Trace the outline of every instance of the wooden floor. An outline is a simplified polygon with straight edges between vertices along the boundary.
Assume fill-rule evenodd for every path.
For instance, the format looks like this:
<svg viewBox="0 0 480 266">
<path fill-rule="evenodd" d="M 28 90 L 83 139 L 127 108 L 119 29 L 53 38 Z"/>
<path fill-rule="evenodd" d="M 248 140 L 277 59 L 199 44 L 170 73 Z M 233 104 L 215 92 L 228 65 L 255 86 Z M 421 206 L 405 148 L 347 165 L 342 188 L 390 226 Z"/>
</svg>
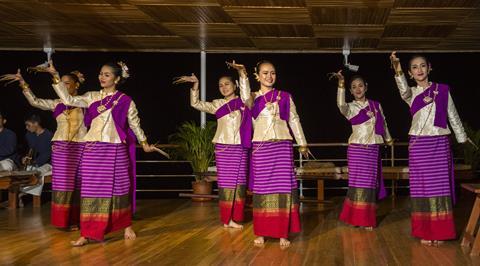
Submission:
<svg viewBox="0 0 480 266">
<path fill-rule="evenodd" d="M 71 265 L 84 265 L 95 266 L 112 264 L 123 265 L 371 265 L 473 265 L 480 264 L 480 258 L 471 259 L 461 247 L 458 240 L 449 242 L 440 247 L 425 247 L 410 236 L 410 224 L 407 198 L 388 199 L 380 204 L 379 212 L 380 226 L 372 232 L 344 225 L 337 219 L 341 206 L 342 198 L 336 198 L 333 204 L 325 205 L 305 202 L 302 207 L 303 232 L 292 237 L 292 247 L 283 250 L 279 247 L 278 240 L 269 240 L 264 247 L 256 247 L 251 244 L 253 239 L 251 214 L 243 231 L 222 228 L 219 223 L 217 202 L 203 203 L 194 203 L 186 199 L 158 200 L 139 200 L 138 218 L 133 225 L 139 237 L 133 241 L 123 241 L 121 232 L 111 234 L 105 243 L 91 244 L 81 248 L 70 248 L 69 241 L 79 237 L 79 232 L 66 232 L 55 229 L 49 223 L 49 209 L 48 204 L 39 209 L 34 209 L 30 206 L 14 211 L 0 209 L 0 264 Z M 462 199 L 456 210 L 457 232 L 461 233 L 469 214 L 472 203 L 470 196 Z"/>
</svg>

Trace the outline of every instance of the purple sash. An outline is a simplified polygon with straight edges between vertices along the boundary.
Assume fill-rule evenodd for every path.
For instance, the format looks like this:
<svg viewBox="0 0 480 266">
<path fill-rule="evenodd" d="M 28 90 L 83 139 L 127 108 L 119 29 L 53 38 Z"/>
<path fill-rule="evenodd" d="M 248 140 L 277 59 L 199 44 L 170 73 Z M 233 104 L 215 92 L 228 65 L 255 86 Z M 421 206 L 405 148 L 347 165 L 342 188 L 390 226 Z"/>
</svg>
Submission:
<svg viewBox="0 0 480 266">
<path fill-rule="evenodd" d="M 380 105 L 378 102 L 371 100 L 367 100 L 368 102 L 368 107 L 366 107 L 360 110 L 360 112 L 349 120 L 350 121 L 352 125 L 358 125 L 363 123 L 371 119 L 371 118 L 368 114 L 369 109 L 372 113 L 373 111 L 376 119 L 375 124 L 375 134 L 383 136 L 385 133 L 384 118 L 381 112 L 380 111 Z"/>
<path fill-rule="evenodd" d="M 449 88 L 447 84 L 432 83 L 432 85 L 422 93 L 416 96 L 410 108 L 410 111 L 412 116 L 421 109 L 426 106 L 433 103 L 433 101 L 425 104 L 424 97 L 428 95 L 433 98 L 435 103 L 436 107 L 434 122 L 435 126 L 443 128 L 447 128 L 447 120 L 448 102 Z"/>
<path fill-rule="evenodd" d="M 242 121 L 240 127 L 240 134 L 242 146 L 245 148 L 251 148 L 252 122 L 252 117 L 250 109 L 246 107 L 240 98 L 238 98 L 231 100 L 222 106 L 217 110 L 215 114 L 217 119 L 219 119 L 228 114 L 237 110 L 241 110 Z"/>
<path fill-rule="evenodd" d="M 75 107 L 68 106 L 64 105 L 66 104 L 60 103 L 59 104 L 58 103 L 53 111 L 53 116 L 55 119 L 66 110 L 69 110 L 75 108 Z"/>
<path fill-rule="evenodd" d="M 261 96 L 256 98 L 252 110 L 252 115 L 255 120 L 264 108 L 265 108 L 267 101 L 278 102 L 280 113 L 280 117 L 282 120 L 289 121 L 290 105 L 290 94 L 286 92 L 274 89 Z M 274 94 L 272 97 L 272 92 Z"/>
<path fill-rule="evenodd" d="M 118 91 L 112 96 L 111 100 L 105 99 L 103 100 L 109 103 L 105 104 L 106 111 L 107 110 L 112 108 L 112 116 L 116 129 L 121 141 L 127 145 L 130 162 L 129 173 L 131 180 L 130 192 L 132 204 L 132 213 L 135 213 L 136 209 L 136 139 L 135 135 L 129 126 L 127 116 L 129 107 L 132 99 L 128 96 Z M 86 114 L 84 120 L 86 126 L 90 127 L 92 120 L 100 114 L 97 109 L 100 105 L 100 101 L 96 101 L 89 106 Z"/>
</svg>

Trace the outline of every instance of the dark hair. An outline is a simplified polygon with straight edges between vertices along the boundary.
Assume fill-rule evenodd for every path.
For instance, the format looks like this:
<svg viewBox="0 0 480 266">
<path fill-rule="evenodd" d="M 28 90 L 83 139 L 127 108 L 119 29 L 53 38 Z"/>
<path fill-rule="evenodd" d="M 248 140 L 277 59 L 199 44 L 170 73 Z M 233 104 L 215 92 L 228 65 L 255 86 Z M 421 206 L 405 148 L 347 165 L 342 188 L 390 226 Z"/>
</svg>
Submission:
<svg viewBox="0 0 480 266">
<path fill-rule="evenodd" d="M 266 64 L 271 64 L 273 67 L 274 65 L 271 61 L 265 60 L 259 60 L 261 61 L 257 62 L 255 69 L 256 74 L 259 74 L 260 69 L 261 65 Z"/>
<path fill-rule="evenodd" d="M 0 118 L 5 119 L 6 119 L 6 117 L 5 113 L 1 110 L 0 111 Z"/>
<path fill-rule="evenodd" d="M 219 80 L 223 78 L 227 78 L 229 80 L 233 83 L 235 84 L 235 81 L 233 77 L 229 75 L 221 75 L 219 78 Z"/>
<path fill-rule="evenodd" d="M 368 86 L 368 84 L 363 76 L 357 74 L 353 76 L 352 76 L 349 83 L 351 88 L 352 81 L 353 82 L 355 80 L 359 79 L 366 85 L 364 86 Z"/>
<path fill-rule="evenodd" d="M 412 56 L 409 61 L 408 65 L 408 69 L 412 68 L 411 67 L 411 64 L 414 59 L 419 58 L 423 58 L 427 64 L 430 69 L 430 62 L 426 56 L 420 54 L 416 54 Z"/>
<path fill-rule="evenodd" d="M 102 66 L 107 66 L 111 68 L 112 70 L 112 72 L 115 77 L 120 77 L 120 78 L 117 84 L 115 85 L 120 86 L 124 84 L 126 80 L 122 75 L 122 67 L 117 63 L 113 62 L 109 62 L 105 64 Z"/>
<path fill-rule="evenodd" d="M 45 127 L 43 125 L 43 121 L 40 115 L 36 113 L 34 113 L 32 114 L 25 119 L 25 123 L 26 122 L 38 123 L 41 127 Z"/>
<path fill-rule="evenodd" d="M 64 74 L 63 76 L 67 76 L 73 80 L 75 82 L 73 83 L 77 83 L 81 84 L 80 80 L 79 80 L 78 76 L 72 73 L 66 73 L 68 74 Z"/>
</svg>

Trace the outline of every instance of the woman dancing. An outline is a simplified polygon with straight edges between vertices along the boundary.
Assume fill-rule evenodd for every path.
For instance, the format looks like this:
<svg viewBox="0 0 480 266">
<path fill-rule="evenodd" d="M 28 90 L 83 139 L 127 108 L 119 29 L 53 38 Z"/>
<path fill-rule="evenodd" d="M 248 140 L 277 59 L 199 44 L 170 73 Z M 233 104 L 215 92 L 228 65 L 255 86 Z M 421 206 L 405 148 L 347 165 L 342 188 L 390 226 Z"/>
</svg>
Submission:
<svg viewBox="0 0 480 266">
<path fill-rule="evenodd" d="M 102 89 L 98 91 L 90 91 L 82 95 L 73 96 L 69 94 L 65 84 L 58 78 L 58 74 L 51 63 L 48 71 L 54 76 L 54 89 L 64 103 L 69 106 L 87 108 L 85 116 L 85 124 L 89 129 L 84 138 L 85 146 L 81 156 L 80 167 L 81 185 L 80 238 L 72 242 L 72 246 L 83 246 L 91 240 L 103 241 L 106 233 L 124 229 L 125 239 L 135 239 L 136 236 L 131 226 L 131 216 L 135 209 L 135 191 L 136 187 L 135 178 L 135 143 L 137 139 L 145 152 L 160 151 L 153 145 L 148 144 L 146 137 L 141 127 L 137 109 L 132 99 L 124 93 L 117 90 L 126 80 L 129 76 L 127 67 L 123 62 L 103 64 L 98 77 Z"/>
<path fill-rule="evenodd" d="M 337 105 L 340 111 L 349 121 L 352 125 L 352 133 L 348 141 L 349 144 L 347 152 L 348 163 L 349 187 L 342 211 L 340 215 L 340 220 L 351 225 L 364 227 L 368 230 L 372 230 L 376 225 L 376 200 L 384 198 L 387 194 L 383 185 L 382 166 L 380 148 L 384 142 L 391 145 L 393 141 L 388 130 L 382 108 L 379 102 L 366 98 L 366 94 L 368 86 L 363 77 L 357 75 L 352 77 L 350 83 L 350 92 L 354 97 L 354 101 L 346 104 L 345 97 L 345 80 L 340 70 L 332 75 L 338 79 Z"/>
<path fill-rule="evenodd" d="M 234 61 L 226 64 L 238 70 L 240 77 L 240 94 L 243 102 L 252 107 L 253 125 L 254 129 L 252 150 L 253 200 L 253 214 L 254 232 L 257 237 L 254 241 L 255 244 L 264 244 L 264 237 L 280 238 L 280 246 L 289 246 L 291 242 L 287 239 L 290 233 L 300 232 L 299 203 L 297 184 L 294 171 L 293 150 L 291 131 L 295 138 L 300 150 L 304 156 L 308 157 L 308 151 L 307 144 L 296 108 L 291 96 L 288 92 L 275 89 L 276 73 L 274 65 L 268 61 L 260 61 L 257 65 L 255 74 L 260 85 L 260 91 L 251 93 L 246 71 L 243 65 L 238 64 Z"/>
<path fill-rule="evenodd" d="M 188 82 L 193 84 L 190 93 L 190 103 L 192 107 L 200 111 L 216 115 L 217 121 L 217 128 L 216 133 L 212 142 L 215 143 L 215 154 L 218 178 L 219 196 L 220 219 L 224 227 L 228 227 L 241 229 L 243 226 L 237 223 L 243 221 L 244 217 L 245 196 L 246 188 L 246 179 L 248 171 L 248 155 L 251 144 L 251 129 L 252 125 L 250 111 L 235 93 L 237 89 L 236 85 L 232 77 L 228 76 L 221 76 L 218 82 L 219 90 L 224 98 L 206 102 L 199 100 L 199 81 L 193 73 L 191 76 L 183 76 L 176 79 L 175 84 L 184 83 Z"/>
<path fill-rule="evenodd" d="M 57 123 L 57 129 L 52 139 L 52 190 L 51 221 L 53 226 L 60 228 L 67 228 L 71 230 L 78 230 L 80 214 L 79 204 L 80 202 L 80 179 L 78 175 L 78 167 L 83 146 L 83 138 L 87 131 L 83 121 L 84 119 L 84 109 L 80 108 L 67 106 L 62 103 L 60 99 L 41 99 L 36 97 L 24 79 L 19 68 L 16 74 L 9 74 L 1 76 L 3 81 L 19 81 L 19 84 L 25 97 L 32 106 L 44 110 L 52 111 Z M 64 75 L 60 78 L 67 88 L 69 94 L 73 96 L 77 95 L 79 87 L 84 81 L 83 75 L 78 70 Z"/>
<path fill-rule="evenodd" d="M 409 133 L 410 138 L 409 145 L 409 164 L 410 192 L 412 203 L 412 212 L 411 216 L 412 235 L 421 239 L 421 244 L 432 245 L 437 245 L 443 241 L 456 238 L 452 206 L 455 202 L 453 164 L 449 136 L 451 132 L 447 122 L 448 121 L 459 143 L 464 143 L 468 140 L 451 96 L 449 85 L 431 82 L 428 76 L 431 70 L 431 66 L 427 58 L 421 55 L 416 55 L 411 58 L 408 65 L 409 77 L 415 81 L 416 86 L 409 87 L 398 58 L 396 56 L 396 52 L 392 52 L 390 58 L 396 74 L 395 79 L 402 98 L 410 107 L 410 112 L 412 116 L 412 123 Z"/>
</svg>

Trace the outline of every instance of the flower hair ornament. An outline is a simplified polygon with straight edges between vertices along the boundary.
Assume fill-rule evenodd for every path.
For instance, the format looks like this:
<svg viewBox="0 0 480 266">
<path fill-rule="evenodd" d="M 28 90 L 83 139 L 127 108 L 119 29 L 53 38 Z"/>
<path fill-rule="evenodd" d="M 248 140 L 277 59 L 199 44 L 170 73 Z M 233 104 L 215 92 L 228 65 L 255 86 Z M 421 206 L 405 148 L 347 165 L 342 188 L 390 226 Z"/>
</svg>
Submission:
<svg viewBox="0 0 480 266">
<path fill-rule="evenodd" d="M 78 82 L 81 84 L 83 84 L 85 82 L 85 78 L 84 76 L 80 71 L 76 70 L 71 72 L 69 73 L 73 75 L 74 75 L 78 78 Z"/>
<path fill-rule="evenodd" d="M 116 63 L 121 67 L 122 71 L 122 78 L 126 79 L 130 77 L 129 70 L 127 66 L 124 62 L 120 61 Z"/>
<path fill-rule="evenodd" d="M 254 73 L 253 74 L 255 78 L 256 81 L 259 82 L 260 82 L 260 78 L 257 72 L 258 72 L 257 69 L 257 67 L 254 68 Z"/>
</svg>

